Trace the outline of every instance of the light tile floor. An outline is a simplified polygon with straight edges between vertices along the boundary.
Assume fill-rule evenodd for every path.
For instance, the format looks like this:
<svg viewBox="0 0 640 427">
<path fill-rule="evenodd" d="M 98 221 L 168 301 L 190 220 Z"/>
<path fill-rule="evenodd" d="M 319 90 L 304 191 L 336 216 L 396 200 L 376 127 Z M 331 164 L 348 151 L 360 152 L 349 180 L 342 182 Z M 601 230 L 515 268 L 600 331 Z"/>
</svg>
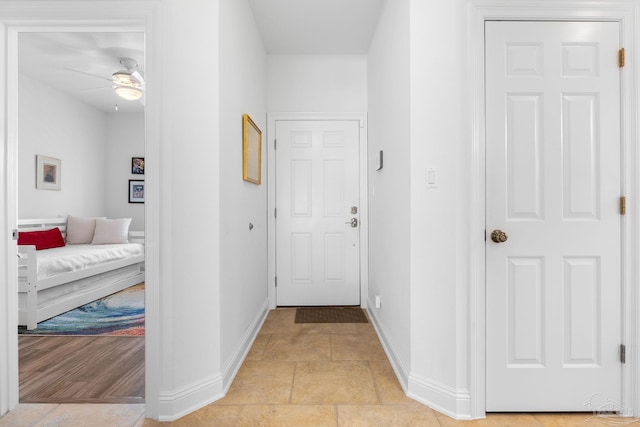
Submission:
<svg viewBox="0 0 640 427">
<path fill-rule="evenodd" d="M 200 426 L 311 426 L 315 427 L 330 426 L 385 426 L 402 427 L 406 426 L 447 427 L 455 426 L 482 427 L 507 426 L 558 427 L 640 425 L 637 419 L 612 419 L 593 417 L 587 414 L 489 414 L 486 419 L 470 421 L 456 421 L 405 396 L 371 324 L 294 324 L 295 309 L 279 309 L 270 312 L 260 332 L 229 390 L 224 398 L 172 423 L 165 423 L 144 419 L 144 405 L 33 404 L 20 406 L 0 420 L 0 426 L 14 427 L 51 426 L 195 427 Z"/>
</svg>

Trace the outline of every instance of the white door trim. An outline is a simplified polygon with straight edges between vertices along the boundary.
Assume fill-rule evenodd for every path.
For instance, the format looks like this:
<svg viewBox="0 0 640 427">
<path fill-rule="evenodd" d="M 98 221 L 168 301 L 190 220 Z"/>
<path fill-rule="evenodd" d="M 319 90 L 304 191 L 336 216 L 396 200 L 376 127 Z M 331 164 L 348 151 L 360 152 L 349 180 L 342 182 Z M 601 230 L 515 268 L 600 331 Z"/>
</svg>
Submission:
<svg viewBox="0 0 640 427">
<path fill-rule="evenodd" d="M 17 136 L 18 102 L 17 40 L 19 32 L 61 32 L 65 31 L 90 32 L 138 31 L 145 33 L 146 72 L 145 77 L 149 87 L 160 87 L 160 47 L 158 33 L 160 0 L 134 0 L 127 3 L 126 7 L 114 7 L 115 1 L 51 1 L 0 1 L 0 70 L 7 70 L 7 74 L 0 72 L 0 94 L 7 101 L 0 108 L 0 162 L 6 166 L 0 180 L 3 196 L 0 200 L 0 238 L 3 242 L 0 246 L 0 271 L 4 271 L 3 282 L 7 284 L 0 293 L 0 313 L 7 313 L 0 320 L 0 389 L 0 415 L 15 408 L 19 400 L 17 318 L 17 272 L 15 263 L 8 262 L 12 253 L 15 260 L 16 244 L 11 238 L 10 230 L 17 227 L 17 168 L 16 164 L 18 148 Z M 145 338 L 145 385 L 146 417 L 157 419 L 159 414 L 160 366 L 160 343 L 159 322 L 160 318 L 159 285 L 160 269 L 158 238 L 160 234 L 159 168 L 149 168 L 145 177 L 148 183 L 157 183 L 147 187 L 145 206 L 145 258 L 146 282 L 150 285 L 145 293 L 145 308 L 147 323 Z M 161 107 L 159 94 L 151 90 L 146 94 L 145 121 L 145 155 L 149 163 L 159 164 L 161 132 Z M 104 7 L 95 7 L 101 2 Z"/>
<path fill-rule="evenodd" d="M 587 1 L 549 1 L 539 0 L 514 3 L 509 0 L 468 0 L 467 64 L 469 72 L 468 81 L 472 103 L 470 155 L 472 159 L 471 182 L 472 189 L 470 202 L 472 223 L 469 240 L 470 260 L 470 307 L 469 356 L 470 360 L 469 383 L 471 399 L 471 419 L 485 416 L 485 342 L 486 332 L 485 309 L 485 192 L 484 55 L 484 22 L 490 20 L 538 20 L 615 21 L 621 24 L 621 43 L 628 52 L 636 52 L 637 23 L 640 12 L 640 2 L 633 0 L 614 0 L 604 3 L 595 3 Z M 635 260 L 640 256 L 638 214 L 640 187 L 637 176 L 640 171 L 639 153 L 634 144 L 638 136 L 638 122 L 636 118 L 640 96 L 637 83 L 635 58 L 629 57 L 621 75 L 622 151 L 623 164 L 621 193 L 627 196 L 627 214 L 622 221 L 623 257 L 622 261 L 623 325 L 623 340 L 627 347 L 627 362 L 623 367 L 622 405 L 627 415 L 640 416 L 640 379 L 638 350 L 640 326 L 640 293 L 638 289 L 639 275 Z"/>
<path fill-rule="evenodd" d="M 276 305 L 276 288 L 275 284 L 276 264 L 276 242 L 274 210 L 276 205 L 275 192 L 275 153 L 274 144 L 277 121 L 313 120 L 324 121 L 360 121 L 360 142 L 359 146 L 360 178 L 360 291 L 360 306 L 366 309 L 368 285 L 368 227 L 367 168 L 367 118 L 365 113 L 267 113 L 267 168 L 268 202 L 268 295 L 270 308 L 274 309 Z"/>
</svg>

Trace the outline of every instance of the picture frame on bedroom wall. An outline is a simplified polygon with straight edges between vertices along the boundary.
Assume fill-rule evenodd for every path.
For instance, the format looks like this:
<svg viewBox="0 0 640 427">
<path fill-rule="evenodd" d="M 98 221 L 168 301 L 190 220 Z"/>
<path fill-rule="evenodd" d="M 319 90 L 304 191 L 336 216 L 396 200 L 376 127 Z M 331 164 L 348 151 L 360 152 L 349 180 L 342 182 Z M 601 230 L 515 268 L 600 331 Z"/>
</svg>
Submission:
<svg viewBox="0 0 640 427">
<path fill-rule="evenodd" d="M 49 190 L 54 190 L 61 191 L 61 161 L 62 160 L 42 155 L 36 155 L 36 189 Z"/>
<path fill-rule="evenodd" d="M 144 199 L 145 181 L 143 180 L 129 180 L 129 197 L 128 199 L 129 203 L 144 203 Z"/>
<path fill-rule="evenodd" d="M 144 174 L 144 169 L 145 165 L 144 161 L 144 157 L 132 157 L 131 172 L 133 174 Z"/>
<path fill-rule="evenodd" d="M 243 180 L 259 185 L 261 184 L 261 165 L 262 161 L 261 157 L 262 153 L 262 132 L 249 116 L 248 114 L 243 114 Z"/>
</svg>

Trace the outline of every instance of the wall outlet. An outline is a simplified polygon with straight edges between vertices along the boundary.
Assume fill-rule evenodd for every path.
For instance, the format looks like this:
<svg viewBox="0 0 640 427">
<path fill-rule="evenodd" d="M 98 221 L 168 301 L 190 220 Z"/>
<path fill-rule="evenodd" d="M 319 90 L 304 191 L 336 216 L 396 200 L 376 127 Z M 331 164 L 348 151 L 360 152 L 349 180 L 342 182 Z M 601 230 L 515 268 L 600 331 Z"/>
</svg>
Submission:
<svg viewBox="0 0 640 427">
<path fill-rule="evenodd" d="M 379 295 L 375 296 L 375 307 L 376 309 L 380 309 L 381 307 L 381 297 L 382 296 Z"/>
</svg>

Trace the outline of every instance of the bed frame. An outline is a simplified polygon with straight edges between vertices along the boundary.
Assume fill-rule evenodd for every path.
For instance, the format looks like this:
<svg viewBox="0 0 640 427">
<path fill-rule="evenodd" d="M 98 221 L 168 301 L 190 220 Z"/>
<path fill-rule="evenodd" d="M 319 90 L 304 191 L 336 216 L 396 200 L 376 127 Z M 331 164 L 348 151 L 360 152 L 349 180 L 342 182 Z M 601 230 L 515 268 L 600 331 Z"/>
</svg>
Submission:
<svg viewBox="0 0 640 427">
<path fill-rule="evenodd" d="M 144 269 L 144 255 L 122 260 L 113 261 L 78 271 L 66 273 L 40 280 L 37 279 L 37 252 L 34 246 L 18 246 L 18 277 L 19 325 L 25 325 L 29 331 L 37 327 L 37 323 L 142 282 L 145 278 Z M 50 229 L 57 226 L 66 237 L 66 218 L 54 218 L 52 219 L 31 219 L 18 221 L 18 231 L 33 231 Z M 129 231 L 129 241 L 133 243 L 144 243 L 144 231 Z"/>
</svg>

